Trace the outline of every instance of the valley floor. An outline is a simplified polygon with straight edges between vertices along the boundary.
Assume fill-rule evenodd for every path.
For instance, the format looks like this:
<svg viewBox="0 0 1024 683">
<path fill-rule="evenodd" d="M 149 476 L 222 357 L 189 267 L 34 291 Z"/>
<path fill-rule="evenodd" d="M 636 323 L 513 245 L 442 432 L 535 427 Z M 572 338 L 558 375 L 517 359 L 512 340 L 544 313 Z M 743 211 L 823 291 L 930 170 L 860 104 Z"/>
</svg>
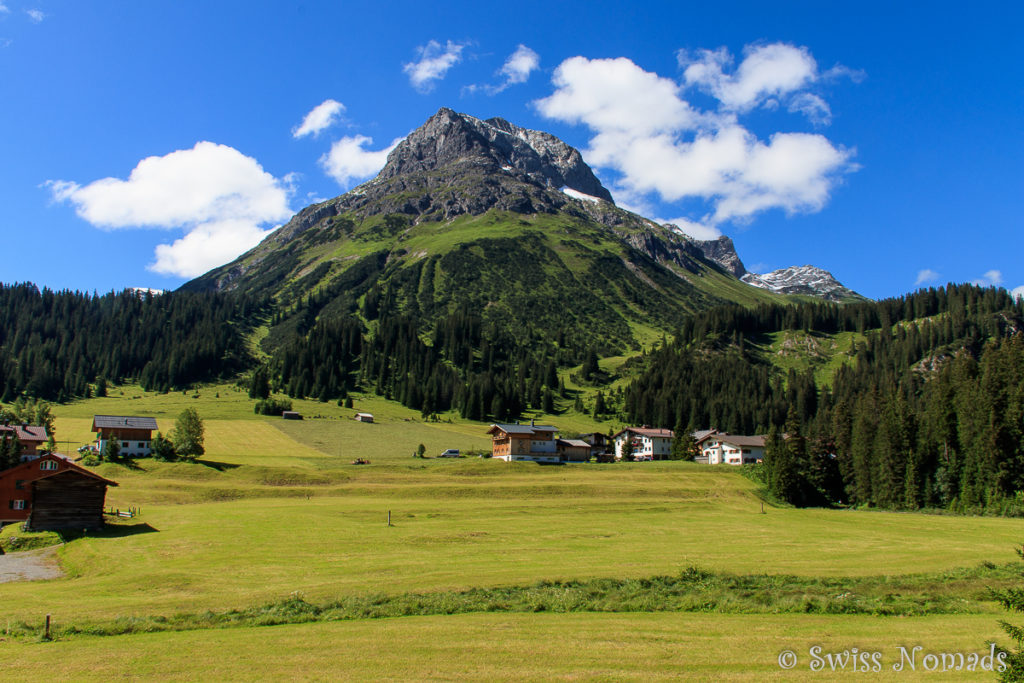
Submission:
<svg viewBox="0 0 1024 683">
<path fill-rule="evenodd" d="M 830 680 L 835 675 L 813 670 L 810 649 L 878 651 L 885 668 L 901 661 L 900 651 L 986 653 L 990 641 L 1004 642 L 997 620 L 1004 618 L 986 588 L 1020 584 L 1013 548 L 1024 538 L 1024 520 L 897 513 L 762 507 L 755 485 L 731 468 L 669 462 L 551 467 L 478 459 L 411 458 L 419 442 L 435 455 L 447 448 L 486 448 L 485 426 L 461 421 L 424 423 L 418 415 L 377 399 L 366 399 L 351 410 L 306 401 L 296 407 L 312 419 L 295 422 L 253 416 L 249 401 L 228 385 L 189 395 L 114 397 L 65 406 L 58 411 L 58 439 L 87 442 L 91 413 L 155 415 L 166 430 L 182 405 L 195 405 L 207 420 L 207 455 L 197 464 L 139 461 L 130 466 L 104 464 L 97 471 L 121 484 L 107 493 L 110 506 L 142 508 L 141 516 L 67 543 L 58 552 L 65 578 L 0 584 L 3 678 L 91 679 L 124 677 L 178 680 L 325 679 L 645 680 L 675 678 Z M 528 593 L 538 613 L 508 599 L 472 614 L 460 592 L 510 590 L 559 580 L 622 579 L 641 599 L 649 576 L 678 576 L 692 567 L 710 577 L 641 608 L 603 603 L 600 611 L 565 611 Z M 348 600 L 382 606 L 397 596 L 408 602 L 411 616 L 376 618 L 325 615 L 314 622 L 261 626 L 258 617 L 232 626 L 201 617 L 298 599 L 317 605 Z M 899 677 L 962 680 L 967 671 L 928 672 L 920 661 Z M 704 607 L 690 599 L 724 576 L 740 587 L 717 593 Z M 860 600 L 862 614 L 823 614 L 847 598 Z M 55 642 L 34 642 L 45 614 L 53 615 Z M 196 615 L 193 630 L 131 633 L 168 628 L 183 614 Z M 798 657 L 794 669 L 780 669 L 778 656 L 789 649 Z M 375 413 L 372 426 L 350 419 L 357 409 Z M 371 460 L 369 467 L 349 465 L 357 456 Z"/>
</svg>

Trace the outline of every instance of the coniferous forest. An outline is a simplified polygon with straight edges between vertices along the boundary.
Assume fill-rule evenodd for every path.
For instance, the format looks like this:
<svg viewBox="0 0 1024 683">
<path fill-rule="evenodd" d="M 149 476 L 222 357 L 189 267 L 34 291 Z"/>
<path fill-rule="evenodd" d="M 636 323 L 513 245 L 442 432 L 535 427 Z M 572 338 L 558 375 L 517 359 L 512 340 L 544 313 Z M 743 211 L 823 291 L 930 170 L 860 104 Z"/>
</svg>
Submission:
<svg viewBox="0 0 1024 683">
<path fill-rule="evenodd" d="M 797 504 L 840 502 L 899 509 L 934 507 L 965 511 L 1021 509 L 1017 494 L 1024 486 L 1024 305 L 999 289 L 952 285 L 883 301 L 842 306 L 824 304 L 716 309 L 688 320 L 673 340 L 645 357 L 643 370 L 626 392 L 626 410 L 629 420 L 680 429 L 710 427 L 734 433 L 767 433 L 765 472 L 767 483 L 777 496 Z M 858 332 L 864 334 L 828 384 L 818 385 L 812 372 L 775 373 L 757 347 L 760 336 L 784 330 L 825 333 Z"/>
<path fill-rule="evenodd" d="M 776 496 L 799 505 L 850 503 L 894 509 L 941 508 L 959 511 L 1016 512 L 1024 507 L 1017 497 L 1024 484 L 1024 304 L 1001 289 L 956 284 L 881 301 L 846 304 L 814 303 L 719 307 L 684 318 L 672 336 L 626 364 L 621 372 L 633 377 L 623 395 L 607 390 L 597 359 L 604 350 L 599 337 L 585 347 L 576 336 L 552 329 L 527 338 L 504 329 L 465 306 L 432 322 L 390 308 L 386 291 L 334 310 L 314 295 L 287 308 L 250 295 L 183 292 L 156 295 L 131 291 L 101 295 L 41 290 L 29 284 L 0 286 L 0 394 L 5 402 L 23 396 L 62 401 L 104 391 L 106 384 L 137 380 L 145 389 L 166 391 L 250 371 L 253 398 L 266 398 L 272 389 L 301 399 L 342 400 L 352 391 L 371 391 L 429 415 L 452 409 L 471 420 L 510 420 L 531 409 L 554 413 L 557 398 L 572 400 L 559 371 L 599 390 L 594 408 L 605 417 L 683 431 L 712 428 L 733 433 L 768 434 L 764 478 Z M 834 375 L 825 380 L 810 369 L 781 371 L 766 350 L 768 336 L 785 331 L 821 337 L 845 333 L 853 339 Z M 253 327 L 269 322 L 268 360 L 258 364 L 247 349 Z"/>
<path fill-rule="evenodd" d="M 0 285 L 0 401 L 11 402 L 20 394 L 56 401 L 88 396 L 95 391 L 103 392 L 107 383 L 135 380 L 148 390 L 168 390 L 207 380 L 231 376 L 247 367 L 251 362 L 244 337 L 246 321 L 252 319 L 268 302 L 250 297 L 179 292 L 157 295 L 132 291 L 99 295 L 67 291 L 55 292 L 26 284 Z"/>
</svg>

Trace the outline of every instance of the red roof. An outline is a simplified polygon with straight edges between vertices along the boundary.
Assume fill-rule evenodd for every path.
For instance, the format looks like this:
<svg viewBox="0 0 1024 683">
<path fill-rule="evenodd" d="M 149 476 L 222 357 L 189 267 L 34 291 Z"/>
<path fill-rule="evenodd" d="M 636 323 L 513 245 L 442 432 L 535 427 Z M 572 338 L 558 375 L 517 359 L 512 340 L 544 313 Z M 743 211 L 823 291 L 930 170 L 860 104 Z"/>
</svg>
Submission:
<svg viewBox="0 0 1024 683">
<path fill-rule="evenodd" d="M 37 442 L 41 443 L 47 441 L 49 437 L 44 426 L 24 425 L 0 425 L 0 433 L 5 432 L 14 432 L 20 442 Z"/>
</svg>

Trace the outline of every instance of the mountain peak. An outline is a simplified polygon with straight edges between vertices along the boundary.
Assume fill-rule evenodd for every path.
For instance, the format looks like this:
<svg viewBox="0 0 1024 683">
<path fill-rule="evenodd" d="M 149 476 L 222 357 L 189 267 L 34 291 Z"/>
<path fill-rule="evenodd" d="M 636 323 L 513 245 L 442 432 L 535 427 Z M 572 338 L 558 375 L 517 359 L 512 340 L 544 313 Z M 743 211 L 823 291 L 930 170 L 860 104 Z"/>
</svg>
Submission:
<svg viewBox="0 0 1024 683">
<path fill-rule="evenodd" d="M 762 274 L 747 273 L 740 278 L 749 284 L 783 294 L 793 294 L 814 296 L 831 301 L 841 301 L 851 299 L 862 299 L 862 296 L 841 284 L 829 271 L 810 265 L 793 266 Z"/>
<path fill-rule="evenodd" d="M 564 187 L 611 202 L 611 195 L 586 164 L 577 150 L 551 134 L 519 127 L 502 118 L 481 119 L 443 107 L 414 131 L 391 152 L 385 167 L 377 177 L 379 181 L 452 167 L 464 164 L 484 172 L 503 172 L 517 176 L 524 180 L 556 190 Z"/>
</svg>

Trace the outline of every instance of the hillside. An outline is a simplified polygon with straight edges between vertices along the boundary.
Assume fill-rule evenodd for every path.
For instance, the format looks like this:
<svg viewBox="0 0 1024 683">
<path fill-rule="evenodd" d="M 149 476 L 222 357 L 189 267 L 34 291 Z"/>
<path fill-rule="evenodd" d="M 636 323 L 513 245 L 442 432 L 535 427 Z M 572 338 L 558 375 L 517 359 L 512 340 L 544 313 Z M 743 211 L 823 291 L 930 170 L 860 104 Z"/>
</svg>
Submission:
<svg viewBox="0 0 1024 683">
<path fill-rule="evenodd" d="M 562 329 L 572 346 L 599 344 L 610 354 L 638 348 L 634 327 L 669 331 L 687 314 L 729 302 L 752 303 L 778 300 L 772 294 L 746 284 L 706 255 L 700 244 L 670 229 L 619 208 L 576 150 L 547 133 L 523 129 L 500 119 L 481 120 L 443 108 L 393 150 L 383 171 L 374 179 L 337 198 L 306 208 L 246 255 L 185 285 L 184 289 L 272 293 L 290 313 L 277 324 L 288 326 L 290 318 L 359 315 L 367 324 L 379 316 L 409 315 L 428 327 L 463 307 L 480 313 L 483 323 L 497 325 L 524 343 L 533 337 L 552 339 Z M 368 297 L 379 302 L 374 312 L 365 310 Z M 266 343 L 271 349 L 279 335 L 269 335 Z M 303 305 L 307 296 L 317 299 L 312 307 Z"/>
</svg>

